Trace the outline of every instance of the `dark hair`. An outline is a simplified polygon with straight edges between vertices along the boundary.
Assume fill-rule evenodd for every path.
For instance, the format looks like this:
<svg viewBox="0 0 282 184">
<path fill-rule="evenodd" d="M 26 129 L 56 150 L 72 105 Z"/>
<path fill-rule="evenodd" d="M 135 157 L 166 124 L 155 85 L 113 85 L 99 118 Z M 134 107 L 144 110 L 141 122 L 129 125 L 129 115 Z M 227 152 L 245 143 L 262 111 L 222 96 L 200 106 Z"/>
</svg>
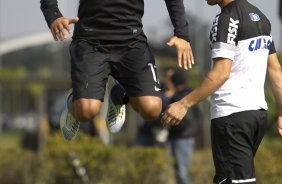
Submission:
<svg viewBox="0 0 282 184">
<path fill-rule="evenodd" d="M 185 70 L 176 69 L 178 70 L 175 70 L 174 74 L 173 74 L 171 79 L 173 84 L 176 86 L 181 85 L 185 85 L 187 81 L 187 76 L 185 72 L 183 71 Z"/>
</svg>

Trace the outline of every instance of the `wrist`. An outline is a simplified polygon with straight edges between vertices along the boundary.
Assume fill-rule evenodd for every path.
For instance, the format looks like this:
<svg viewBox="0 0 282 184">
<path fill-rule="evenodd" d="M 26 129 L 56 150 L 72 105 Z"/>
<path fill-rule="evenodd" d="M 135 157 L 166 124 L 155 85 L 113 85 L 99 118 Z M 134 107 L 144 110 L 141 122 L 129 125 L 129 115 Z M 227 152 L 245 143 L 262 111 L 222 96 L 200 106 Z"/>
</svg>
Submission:
<svg viewBox="0 0 282 184">
<path fill-rule="evenodd" d="M 188 110 L 192 105 L 192 103 L 188 100 L 185 98 L 184 98 L 180 100 L 180 103 Z"/>
</svg>

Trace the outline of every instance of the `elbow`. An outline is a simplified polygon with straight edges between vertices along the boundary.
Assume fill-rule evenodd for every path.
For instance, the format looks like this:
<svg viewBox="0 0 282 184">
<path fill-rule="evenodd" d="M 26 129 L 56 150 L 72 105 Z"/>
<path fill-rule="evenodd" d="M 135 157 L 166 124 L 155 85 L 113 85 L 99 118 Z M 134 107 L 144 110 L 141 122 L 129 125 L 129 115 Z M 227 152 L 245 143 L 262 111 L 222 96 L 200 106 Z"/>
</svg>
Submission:
<svg viewBox="0 0 282 184">
<path fill-rule="evenodd" d="M 223 85 L 229 78 L 230 76 L 230 73 L 226 72 L 222 72 L 222 74 L 220 76 L 220 80 Z"/>
<path fill-rule="evenodd" d="M 219 76 L 221 77 L 218 77 L 217 84 L 218 82 L 218 86 L 222 86 L 229 78 L 230 75 L 224 74 L 223 73 Z"/>
<path fill-rule="evenodd" d="M 229 78 L 230 76 L 232 64 L 232 60 L 228 59 L 220 58 L 216 58 L 214 61 L 213 73 L 215 74 L 217 79 L 218 79 L 221 84 L 225 83 Z"/>
</svg>

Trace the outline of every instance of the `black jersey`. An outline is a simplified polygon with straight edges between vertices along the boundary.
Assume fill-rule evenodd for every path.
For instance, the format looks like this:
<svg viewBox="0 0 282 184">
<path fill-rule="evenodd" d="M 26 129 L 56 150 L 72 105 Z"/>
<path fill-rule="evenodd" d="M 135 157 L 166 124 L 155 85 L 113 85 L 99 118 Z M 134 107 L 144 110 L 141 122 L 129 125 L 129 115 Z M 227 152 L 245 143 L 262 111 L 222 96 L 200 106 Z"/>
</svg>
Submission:
<svg viewBox="0 0 282 184">
<path fill-rule="evenodd" d="M 226 116 L 233 113 L 248 110 L 267 109 L 264 92 L 264 85 L 267 65 L 268 55 L 276 52 L 271 35 L 271 24 L 265 15 L 257 8 L 245 0 L 235 0 L 223 8 L 220 14 L 216 16 L 210 35 L 211 46 L 212 50 L 212 58 L 227 58 L 233 61 L 229 78 L 212 96 L 211 115 L 212 119 L 214 118 Z"/>
<path fill-rule="evenodd" d="M 78 11 L 79 22 L 75 26 L 74 37 L 88 38 L 98 40 L 123 41 L 138 37 L 145 38 L 142 28 L 142 18 L 144 11 L 144 0 L 80 0 L 80 3 Z M 171 19 L 175 29 L 174 31 L 175 35 L 188 41 L 189 41 L 188 28 L 188 24 L 185 17 L 185 11 L 183 3 L 183 0 L 165 0 Z M 58 4 L 57 0 L 41 0 L 41 10 L 42 10 L 49 27 L 54 20 L 62 16 L 58 8 Z"/>
</svg>

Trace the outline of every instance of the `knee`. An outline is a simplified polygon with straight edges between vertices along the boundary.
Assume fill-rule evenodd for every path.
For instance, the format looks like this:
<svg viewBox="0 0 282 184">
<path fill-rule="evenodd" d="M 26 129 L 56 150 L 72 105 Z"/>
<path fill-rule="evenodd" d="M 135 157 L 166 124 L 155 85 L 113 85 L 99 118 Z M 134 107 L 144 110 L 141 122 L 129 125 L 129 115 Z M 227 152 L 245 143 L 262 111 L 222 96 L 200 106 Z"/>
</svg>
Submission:
<svg viewBox="0 0 282 184">
<path fill-rule="evenodd" d="M 100 105 L 96 103 L 92 103 L 88 101 L 75 101 L 73 104 L 73 113 L 75 117 L 78 121 L 83 122 L 89 121 L 93 119 L 99 113 Z"/>
<path fill-rule="evenodd" d="M 82 107 L 77 107 L 79 108 L 75 108 L 74 113 L 75 118 L 79 121 L 82 122 L 84 122 L 92 120 L 97 114 L 97 113 L 92 110 L 88 108 Z"/>
<path fill-rule="evenodd" d="M 141 108 L 143 109 L 140 109 L 140 115 L 146 120 L 154 120 L 158 118 L 159 118 L 161 111 L 161 107 L 162 105 L 160 101 L 151 101 L 147 103 Z"/>
</svg>

